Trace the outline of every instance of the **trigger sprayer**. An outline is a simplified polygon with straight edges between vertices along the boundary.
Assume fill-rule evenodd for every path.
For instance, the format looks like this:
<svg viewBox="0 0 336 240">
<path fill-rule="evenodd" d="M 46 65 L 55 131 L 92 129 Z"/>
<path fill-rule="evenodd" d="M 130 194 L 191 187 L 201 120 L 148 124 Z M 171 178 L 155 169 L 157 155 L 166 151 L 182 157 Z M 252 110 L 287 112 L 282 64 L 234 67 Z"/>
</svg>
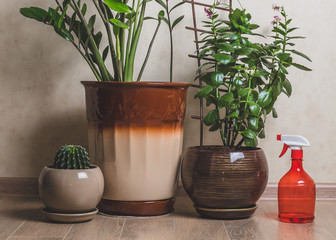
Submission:
<svg viewBox="0 0 336 240">
<path fill-rule="evenodd" d="M 302 164 L 303 158 L 303 152 L 302 147 L 309 147 L 310 145 L 309 141 L 305 138 L 301 136 L 291 135 L 277 135 L 277 140 L 284 142 L 284 147 L 279 157 L 283 156 L 290 147 L 291 151 L 291 156 L 292 164 L 291 168 L 280 180 L 278 186 L 278 198 L 279 220 L 284 222 L 299 223 L 303 223 L 312 222 L 314 218 L 316 191 L 314 180 L 304 171 Z"/>
</svg>

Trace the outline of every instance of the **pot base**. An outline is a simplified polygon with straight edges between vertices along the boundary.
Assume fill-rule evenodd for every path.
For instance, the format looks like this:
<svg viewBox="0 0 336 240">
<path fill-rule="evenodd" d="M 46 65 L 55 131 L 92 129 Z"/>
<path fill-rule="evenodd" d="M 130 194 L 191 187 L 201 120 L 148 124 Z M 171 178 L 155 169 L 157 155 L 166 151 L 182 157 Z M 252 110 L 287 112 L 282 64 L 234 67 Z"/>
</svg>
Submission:
<svg viewBox="0 0 336 240">
<path fill-rule="evenodd" d="M 119 201 L 104 199 L 101 200 L 98 206 L 99 212 L 110 215 L 134 216 L 152 216 L 163 215 L 171 212 L 174 210 L 173 206 L 175 201 L 174 197 L 169 199 L 156 201 Z"/>
<path fill-rule="evenodd" d="M 195 206 L 195 208 L 199 214 L 207 218 L 218 219 L 228 219 L 226 220 L 233 219 L 241 219 L 250 217 L 255 211 L 257 209 L 257 205 L 255 204 L 251 206 L 246 208 L 232 209 L 218 209 L 206 208 Z"/>
<path fill-rule="evenodd" d="M 41 210 L 44 215 L 49 219 L 56 222 L 69 223 L 74 223 L 85 222 L 93 219 L 93 217 L 97 214 L 98 210 L 97 208 L 94 209 L 88 212 L 80 213 L 62 213 L 54 212 L 46 208 L 45 208 Z"/>
</svg>

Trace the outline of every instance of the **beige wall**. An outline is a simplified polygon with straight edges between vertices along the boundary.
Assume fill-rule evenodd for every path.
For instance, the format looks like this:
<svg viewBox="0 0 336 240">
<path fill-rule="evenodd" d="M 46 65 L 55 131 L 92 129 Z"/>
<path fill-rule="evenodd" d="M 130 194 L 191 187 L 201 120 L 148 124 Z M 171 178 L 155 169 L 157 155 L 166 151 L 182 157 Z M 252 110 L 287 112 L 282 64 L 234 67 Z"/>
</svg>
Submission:
<svg viewBox="0 0 336 240">
<path fill-rule="evenodd" d="M 84 99 L 84 90 L 80 83 L 81 80 L 93 80 L 93 76 L 85 62 L 72 46 L 59 37 L 47 26 L 24 18 L 18 12 L 20 7 L 33 6 L 47 6 L 46 1 L 23 1 L 14 0 L 0 2 L 0 82 L 0 177 L 37 177 L 43 165 L 52 163 L 55 152 L 61 144 L 78 144 L 87 145 L 87 138 Z M 293 85 L 293 96 L 289 99 L 284 96 L 277 101 L 278 119 L 267 119 L 267 140 L 260 141 L 260 145 L 265 151 L 268 158 L 271 182 L 276 182 L 289 168 L 289 154 L 281 160 L 277 159 L 283 145 L 275 140 L 276 133 L 300 134 L 309 139 L 312 146 L 305 150 L 305 168 L 318 183 L 336 182 L 334 154 L 335 150 L 332 146 L 336 132 L 336 113 L 334 104 L 336 80 L 333 64 L 336 60 L 336 49 L 333 42 L 336 37 L 336 32 L 333 28 L 333 10 L 336 6 L 336 2 L 324 0 L 316 1 L 309 0 L 305 1 L 273 1 L 286 4 L 289 15 L 294 18 L 293 25 L 300 26 L 299 34 L 308 36 L 297 49 L 308 54 L 314 62 L 307 65 L 315 70 L 310 73 L 292 69 L 289 75 Z M 175 31 L 175 80 L 189 82 L 193 79 L 196 67 L 196 61 L 186 56 L 194 51 L 193 33 L 184 29 L 184 25 L 191 25 L 191 12 L 189 4 L 185 4 L 178 12 L 186 15 L 186 19 Z M 153 51 L 153 55 L 143 79 L 165 81 L 168 77 L 168 40 L 163 27 Z M 274 14 L 271 9 L 272 1 L 265 0 L 251 1 L 244 0 L 243 4 L 252 14 L 256 23 L 262 25 L 260 32 L 270 34 L 270 22 Z M 187 117 L 185 123 L 185 147 L 198 144 L 198 121 L 189 119 L 191 114 L 197 114 L 198 103 L 193 100 L 194 89 L 189 94 Z M 206 134 L 206 144 L 220 143 L 217 135 Z M 150 39 L 154 26 L 148 26 L 142 39 Z M 137 56 L 144 55 L 146 48 L 141 47 Z M 198 7 L 199 14 L 203 15 L 203 7 Z"/>
</svg>

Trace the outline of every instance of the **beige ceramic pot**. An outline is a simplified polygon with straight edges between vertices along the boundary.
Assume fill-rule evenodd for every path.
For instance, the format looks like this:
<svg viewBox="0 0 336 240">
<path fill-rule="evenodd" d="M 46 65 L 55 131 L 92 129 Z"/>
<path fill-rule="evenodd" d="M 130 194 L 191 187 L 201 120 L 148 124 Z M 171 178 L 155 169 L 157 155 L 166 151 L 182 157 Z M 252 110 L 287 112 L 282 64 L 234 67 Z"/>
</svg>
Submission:
<svg viewBox="0 0 336 240">
<path fill-rule="evenodd" d="M 102 196 L 104 188 L 104 181 L 102 173 L 99 167 L 91 165 L 90 169 L 57 169 L 50 166 L 44 167 L 39 177 L 39 195 L 48 210 L 61 213 L 82 213 L 91 211 L 96 208 Z"/>
<path fill-rule="evenodd" d="M 101 212 L 120 215 L 135 215 L 144 216 L 165 214 L 173 210 L 174 195 L 183 139 L 183 122 L 185 114 L 187 90 L 190 84 L 183 83 L 137 82 L 128 83 L 124 82 L 82 82 L 85 88 L 89 139 L 89 151 L 91 160 L 101 168 L 105 178 L 105 188 L 102 201 L 98 208 Z"/>
</svg>

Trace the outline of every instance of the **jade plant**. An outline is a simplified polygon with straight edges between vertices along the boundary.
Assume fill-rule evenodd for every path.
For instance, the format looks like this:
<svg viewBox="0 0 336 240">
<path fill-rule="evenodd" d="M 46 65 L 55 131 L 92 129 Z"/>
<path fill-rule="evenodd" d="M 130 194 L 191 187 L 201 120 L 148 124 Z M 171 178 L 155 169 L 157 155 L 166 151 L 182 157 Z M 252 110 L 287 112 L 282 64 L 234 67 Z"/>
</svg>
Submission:
<svg viewBox="0 0 336 240">
<path fill-rule="evenodd" d="M 215 1 L 211 8 L 205 8 L 208 19 L 204 21 L 206 30 L 203 34 L 203 39 L 199 41 L 201 45 L 198 51 L 198 57 L 204 61 L 198 70 L 196 79 L 200 79 L 203 83 L 203 87 L 196 93 L 195 98 L 204 99 L 210 111 L 203 119 L 204 124 L 208 126 L 210 131 L 219 131 L 223 145 L 232 148 L 239 148 L 244 144 L 249 147 L 256 147 L 258 143 L 258 138 L 264 138 L 266 133 L 264 129 L 267 115 L 271 114 L 276 118 L 277 114 L 274 104 L 282 93 L 289 97 L 292 92 L 292 87 L 288 77 L 288 68 L 293 67 L 307 71 L 312 70 L 294 61 L 295 56 L 301 57 L 305 60 L 311 61 L 309 57 L 293 48 L 295 44 L 293 40 L 304 38 L 293 34 L 297 28 L 289 26 L 292 20 L 288 17 L 284 8 L 273 5 L 273 9 L 281 15 L 275 16 L 272 22 L 273 41 L 269 43 L 260 43 L 255 39 L 261 38 L 264 42 L 266 37 L 254 32 L 259 26 L 251 22 L 251 14 L 247 13 L 246 9 L 240 8 L 231 10 L 228 15 L 228 20 L 221 19 L 216 11 L 216 7 L 221 2 Z"/>
<path fill-rule="evenodd" d="M 131 82 L 135 80 L 134 73 L 135 57 L 140 37 L 145 20 L 156 20 L 157 24 L 151 40 L 139 74 L 135 81 L 140 81 L 143 72 L 149 57 L 155 39 L 162 22 L 166 23 L 169 30 L 171 55 L 170 64 L 170 82 L 172 82 L 173 59 L 173 47 L 172 32 L 176 25 L 182 21 L 183 15 L 173 20 L 170 15 L 172 11 L 182 4 L 183 2 L 178 3 L 171 8 L 168 4 L 168 0 L 154 0 L 164 8 L 154 17 L 146 16 L 146 12 L 147 6 L 151 0 L 94 0 L 89 3 L 79 0 L 65 0 L 61 1 L 55 0 L 55 6 L 51 7 L 47 10 L 37 7 L 21 8 L 20 11 L 23 16 L 39 21 L 54 28 L 55 32 L 74 46 L 86 61 L 98 81 L 114 81 Z M 103 33 L 96 29 L 96 15 L 98 15 L 105 29 L 108 45 L 103 47 L 102 44 Z M 90 7 L 94 8 L 97 13 L 91 16 L 87 16 L 87 11 Z M 113 65 L 109 68 L 105 61 L 110 54 Z"/>
<path fill-rule="evenodd" d="M 65 145 L 61 147 L 60 147 L 56 154 L 53 166 L 54 167 L 58 169 L 88 169 L 90 166 L 90 161 L 89 156 L 85 148 L 81 146 L 75 145 Z"/>
</svg>

